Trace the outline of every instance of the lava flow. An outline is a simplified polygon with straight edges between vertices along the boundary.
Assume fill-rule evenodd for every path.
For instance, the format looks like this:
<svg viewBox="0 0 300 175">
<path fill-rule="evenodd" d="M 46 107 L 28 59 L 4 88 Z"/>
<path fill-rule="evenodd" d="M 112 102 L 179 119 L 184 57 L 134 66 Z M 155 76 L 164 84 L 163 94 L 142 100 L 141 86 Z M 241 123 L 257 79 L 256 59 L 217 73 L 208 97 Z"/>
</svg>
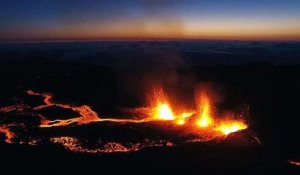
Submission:
<svg viewBox="0 0 300 175">
<path fill-rule="evenodd" d="M 109 142 L 97 147 L 98 148 L 90 149 L 86 148 L 82 146 L 80 141 L 76 138 L 72 137 L 55 137 L 50 139 L 51 142 L 56 143 L 62 144 L 66 149 L 74 152 L 85 153 L 106 153 L 121 152 L 126 153 L 131 152 L 138 151 L 143 148 L 150 147 L 172 146 L 173 146 L 173 143 L 161 140 L 157 141 L 152 141 L 146 140 L 142 142 L 131 144 L 133 143 L 129 143 L 128 146 L 125 146 L 120 143 L 113 142 Z"/>
<path fill-rule="evenodd" d="M 47 119 L 43 116 L 40 114 L 41 120 L 42 118 L 40 127 L 47 127 L 64 126 L 69 125 L 73 123 L 82 124 L 86 124 L 97 121 L 100 121 L 97 113 L 92 110 L 89 106 L 85 105 L 77 107 L 78 106 L 72 106 L 67 104 L 63 104 L 55 103 L 52 100 L 52 95 L 45 93 L 41 94 L 33 91 L 28 89 L 27 93 L 30 95 L 41 96 L 45 99 L 43 100 L 45 104 L 46 105 L 41 105 L 37 107 L 34 108 L 35 111 L 52 106 L 57 106 L 66 109 L 70 109 L 80 114 L 80 117 L 73 118 L 64 120 L 54 120 L 52 121 Z"/>
<path fill-rule="evenodd" d="M 84 139 L 74 136 L 70 136 L 63 134 L 59 136 L 57 134 L 51 135 L 45 140 L 45 136 L 32 137 L 22 133 L 21 124 L 17 124 L 7 123 L 0 126 L 0 132 L 6 137 L 5 142 L 10 144 L 17 143 L 23 144 L 36 145 L 46 142 L 64 145 L 65 149 L 75 152 L 94 153 L 129 152 L 138 151 L 141 149 L 148 147 L 173 146 L 180 143 L 199 142 L 207 141 L 226 136 L 231 133 L 246 129 L 248 127 L 242 118 L 236 119 L 233 114 L 225 119 L 221 116 L 219 116 L 212 99 L 208 92 L 204 89 L 197 93 L 195 109 L 192 108 L 188 109 L 179 106 L 172 106 L 171 100 L 169 99 L 161 88 L 157 88 L 149 94 L 148 105 L 139 108 L 127 109 L 127 114 L 135 116 L 135 118 L 130 117 L 126 118 L 110 118 L 100 117 L 97 112 L 93 110 L 90 106 L 84 105 L 79 106 L 55 102 L 52 95 L 47 93 L 39 93 L 32 90 L 27 90 L 27 95 L 42 97 L 44 103 L 34 107 L 24 104 L 5 107 L 0 108 L 0 112 L 5 114 L 22 115 L 40 116 L 40 122 L 38 127 L 41 131 L 45 128 L 63 128 L 70 129 L 75 127 L 79 128 L 82 125 L 87 125 L 94 123 L 93 127 L 101 127 L 107 123 L 115 123 L 114 127 L 118 127 L 118 123 L 122 125 L 127 124 L 132 128 L 148 123 L 147 127 L 151 127 L 161 133 L 159 136 L 151 136 L 145 135 L 144 139 L 133 141 L 130 137 L 128 142 L 117 140 L 113 138 L 107 138 L 103 141 L 99 142 L 102 138 L 101 136 L 97 139 L 93 138 L 95 143 L 84 144 L 87 142 L 92 142 L 88 139 Z M 46 109 L 54 106 L 58 108 L 71 110 L 79 116 L 66 119 L 57 118 L 52 120 L 42 114 L 42 109 Z M 19 127 L 16 134 L 10 130 L 14 127 Z M 28 125 L 24 127 L 26 131 L 31 128 L 36 128 Z M 51 130 L 46 131 L 51 133 Z M 167 136 L 172 134 L 172 137 Z"/>
<path fill-rule="evenodd" d="M 73 118 L 64 120 L 60 119 L 54 120 L 49 120 L 45 117 L 40 114 L 41 119 L 41 123 L 40 127 L 53 127 L 64 126 L 69 125 L 73 123 L 77 123 L 78 125 L 91 123 L 92 122 L 103 122 L 132 123 L 140 123 L 158 121 L 174 121 L 178 125 L 185 125 L 188 118 L 197 117 L 195 124 L 200 128 L 205 128 L 211 126 L 216 126 L 212 129 L 215 131 L 219 131 L 225 135 L 247 128 L 247 126 L 244 122 L 240 121 L 233 120 L 221 121 L 214 123 L 214 118 L 212 110 L 213 106 L 210 99 L 208 95 L 204 90 L 201 94 L 198 100 L 197 98 L 198 106 L 198 112 L 195 112 L 189 109 L 189 112 L 185 111 L 180 112 L 176 115 L 170 106 L 162 90 L 160 89 L 155 91 L 150 107 L 144 109 L 144 114 L 145 118 L 135 119 L 128 119 L 106 118 L 100 118 L 96 112 L 92 110 L 89 106 L 85 105 L 81 106 L 73 106 L 65 104 L 56 103 L 52 101 L 52 95 L 45 93 L 41 94 L 30 90 L 26 92 L 30 95 L 42 96 L 45 104 L 34 108 L 37 112 L 38 110 L 52 106 L 57 106 L 66 109 L 70 109 L 78 113 L 81 116 Z"/>
</svg>

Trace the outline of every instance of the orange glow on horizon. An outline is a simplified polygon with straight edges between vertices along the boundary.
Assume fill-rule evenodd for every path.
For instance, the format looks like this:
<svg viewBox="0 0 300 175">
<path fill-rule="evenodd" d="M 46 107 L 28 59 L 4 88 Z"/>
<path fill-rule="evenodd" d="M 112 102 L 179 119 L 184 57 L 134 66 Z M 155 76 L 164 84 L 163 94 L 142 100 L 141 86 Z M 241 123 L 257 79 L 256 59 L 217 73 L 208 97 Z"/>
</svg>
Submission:
<svg viewBox="0 0 300 175">
<path fill-rule="evenodd" d="M 98 24 L 84 25 L 74 24 L 74 26 L 67 26 L 59 30 L 49 29 L 38 30 L 33 33 L 23 33 L 16 29 L 12 29 L 5 35 L 0 35 L 0 40 L 34 40 L 38 41 L 49 40 L 122 40 L 190 40 L 263 40 L 285 40 L 300 41 L 300 25 L 295 21 L 285 21 L 281 23 L 272 21 L 273 22 L 257 21 L 249 21 L 246 23 L 243 21 L 197 21 L 196 19 L 193 21 L 180 21 L 160 22 L 148 20 L 134 21 L 119 21 L 115 23 L 109 22 L 106 24 Z"/>
</svg>

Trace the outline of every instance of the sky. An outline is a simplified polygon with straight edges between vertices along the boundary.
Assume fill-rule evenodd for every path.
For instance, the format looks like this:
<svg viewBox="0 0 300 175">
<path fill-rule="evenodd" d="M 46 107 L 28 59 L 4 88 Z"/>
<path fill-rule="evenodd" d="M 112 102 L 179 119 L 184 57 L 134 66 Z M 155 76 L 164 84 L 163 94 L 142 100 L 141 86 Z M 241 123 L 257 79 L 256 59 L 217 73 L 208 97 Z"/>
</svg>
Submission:
<svg viewBox="0 0 300 175">
<path fill-rule="evenodd" d="M 39 41 L 50 40 L 111 40 L 150 39 L 181 39 L 226 40 L 295 40 L 300 41 L 300 0 L 185 0 L 0 0 L 0 41 L 28 41 L 35 40 Z"/>
</svg>

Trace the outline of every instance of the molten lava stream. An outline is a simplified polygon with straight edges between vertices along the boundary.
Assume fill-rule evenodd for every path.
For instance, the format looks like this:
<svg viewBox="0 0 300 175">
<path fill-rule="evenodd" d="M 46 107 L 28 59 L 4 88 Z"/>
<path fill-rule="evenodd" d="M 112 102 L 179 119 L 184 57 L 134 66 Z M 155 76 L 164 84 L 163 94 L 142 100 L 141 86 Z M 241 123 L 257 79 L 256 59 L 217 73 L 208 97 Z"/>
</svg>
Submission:
<svg viewBox="0 0 300 175">
<path fill-rule="evenodd" d="M 40 114 L 41 120 L 42 118 L 40 127 L 45 128 L 49 127 L 53 127 L 66 126 L 75 123 L 79 125 L 84 124 L 86 124 L 94 122 L 105 122 L 128 123 L 140 123 L 154 121 L 155 119 L 148 117 L 149 118 L 137 119 L 127 119 L 105 118 L 100 118 L 96 112 L 92 110 L 89 106 L 85 105 L 81 106 L 73 106 L 66 104 L 62 104 L 53 102 L 52 99 L 53 98 L 51 94 L 43 93 L 42 94 L 35 92 L 31 90 L 29 90 L 26 92 L 30 95 L 40 96 L 44 98 L 43 102 L 44 101 L 45 105 L 41 105 L 34 108 L 35 111 L 52 106 L 57 106 L 66 109 L 70 109 L 78 113 L 80 116 L 75 118 L 67 119 L 48 120 L 47 118 L 41 115 Z"/>
<path fill-rule="evenodd" d="M 52 106 L 57 106 L 66 109 L 70 109 L 78 113 L 81 116 L 74 118 L 62 120 L 49 120 L 44 117 L 41 114 L 41 123 L 40 127 L 51 127 L 64 126 L 69 125 L 73 123 L 77 123 L 78 125 L 92 123 L 90 122 L 95 122 L 100 121 L 100 120 L 97 113 L 90 108 L 90 107 L 86 105 L 80 106 L 73 106 L 66 104 L 61 104 L 53 102 L 52 99 L 53 98 L 51 94 L 43 93 L 42 94 L 35 92 L 31 90 L 26 91 L 30 95 L 40 96 L 44 98 L 44 101 L 45 105 L 41 105 L 34 108 L 33 110 L 38 111 L 38 110 Z"/>
</svg>

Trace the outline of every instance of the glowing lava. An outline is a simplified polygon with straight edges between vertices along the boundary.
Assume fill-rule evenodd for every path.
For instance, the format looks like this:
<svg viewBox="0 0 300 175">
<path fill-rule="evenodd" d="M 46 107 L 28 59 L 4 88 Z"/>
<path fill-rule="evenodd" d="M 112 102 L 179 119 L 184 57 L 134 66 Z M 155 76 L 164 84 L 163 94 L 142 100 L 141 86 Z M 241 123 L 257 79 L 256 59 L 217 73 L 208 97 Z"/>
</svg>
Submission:
<svg viewBox="0 0 300 175">
<path fill-rule="evenodd" d="M 158 105 L 154 110 L 154 119 L 161 120 L 174 120 L 175 118 L 175 117 L 170 107 L 168 106 L 170 105 L 164 104 L 158 104 Z"/>
<path fill-rule="evenodd" d="M 183 125 L 187 123 L 186 122 L 187 118 L 192 117 L 190 116 L 194 115 L 194 112 L 183 112 L 178 118 L 176 123 L 179 125 Z"/>
<path fill-rule="evenodd" d="M 157 141 L 153 141 L 145 140 L 144 142 L 140 143 L 132 143 L 127 146 L 122 145 L 121 143 L 111 142 L 106 143 L 99 147 L 102 147 L 100 148 L 95 148 L 93 149 L 84 147 L 80 142 L 79 139 L 73 137 L 69 137 L 65 136 L 66 137 L 55 137 L 50 139 L 50 141 L 54 143 L 58 143 L 62 145 L 68 150 L 75 152 L 86 153 L 108 153 L 121 152 L 126 153 L 139 151 L 141 149 L 148 147 L 174 146 L 173 143 L 166 141 L 161 140 Z"/>
<path fill-rule="evenodd" d="M 75 137 L 61 136 L 47 138 L 51 141 L 49 142 L 63 145 L 65 149 L 75 152 L 88 153 L 101 153 L 124 152 L 129 152 L 138 151 L 143 148 L 161 146 L 173 146 L 178 143 L 201 142 L 212 140 L 218 137 L 225 136 L 233 132 L 236 132 L 247 128 L 246 124 L 242 119 L 236 120 L 232 118 L 223 119 L 217 116 L 214 104 L 209 93 L 203 89 L 198 93 L 196 100 L 197 104 L 197 109 L 186 109 L 179 106 L 171 106 L 173 101 L 167 98 L 162 89 L 158 88 L 150 96 L 149 104 L 143 107 L 125 110 L 128 113 L 133 114 L 134 118 L 100 118 L 97 112 L 93 110 L 90 106 L 84 105 L 79 106 L 55 102 L 52 95 L 48 93 L 40 93 L 30 90 L 26 91 L 28 95 L 38 96 L 43 98 L 43 103 L 35 107 L 30 107 L 25 104 L 9 106 L 0 108 L 0 113 L 10 113 L 23 114 L 40 117 L 39 129 L 43 130 L 44 128 L 86 125 L 93 123 L 108 122 L 126 124 L 136 124 L 129 127 L 131 127 L 148 122 L 152 122 L 151 127 L 165 127 L 162 132 L 168 132 L 166 129 L 176 130 L 176 134 L 171 132 L 166 134 L 173 134 L 172 139 L 159 136 L 148 140 L 132 142 L 114 141 L 114 139 L 104 142 L 98 142 L 91 147 L 84 144 L 89 141 Z M 5 142 L 10 143 L 15 143 L 34 145 L 41 144 L 40 137 L 34 138 L 29 136 L 27 139 L 18 141 L 15 134 L 10 130 L 15 128 L 19 125 L 13 125 L 8 124 L 4 125 L 0 125 L 0 132 L 6 136 Z M 41 110 L 49 108 L 53 106 L 64 109 L 68 109 L 74 111 L 78 116 L 67 119 L 57 119 L 51 120 L 41 114 Z M 167 127 L 160 124 L 162 123 L 174 123 Z M 189 136 L 193 136 L 192 141 Z"/>
<path fill-rule="evenodd" d="M 80 116 L 75 118 L 60 120 L 61 119 L 53 120 L 49 120 L 40 114 L 41 119 L 41 123 L 40 127 L 51 127 L 64 126 L 69 125 L 73 123 L 77 123 L 78 125 L 91 123 L 92 122 L 100 122 L 104 121 L 122 123 L 139 123 L 155 121 L 173 121 L 179 125 L 185 125 L 187 118 L 191 117 L 196 113 L 192 112 L 182 112 L 177 115 L 175 115 L 171 107 L 167 104 L 165 96 L 162 90 L 155 93 L 156 95 L 155 100 L 156 104 L 152 108 L 152 112 L 148 114 L 147 113 L 148 117 L 140 119 L 127 119 L 105 118 L 99 118 L 97 113 L 90 108 L 90 107 L 86 105 L 80 106 L 73 106 L 66 104 L 62 104 L 53 102 L 50 94 L 45 93 L 41 94 L 30 90 L 26 92 L 30 95 L 43 96 L 45 105 L 41 105 L 33 109 L 37 111 L 51 106 L 56 106 L 67 109 L 70 109 L 78 113 Z M 212 104 L 208 95 L 205 91 L 200 93 L 200 98 L 196 100 L 198 100 L 198 105 L 199 111 L 197 115 L 199 117 L 194 124 L 201 128 L 205 128 L 212 125 L 214 121 L 212 113 Z M 228 122 L 220 121 L 220 124 L 215 126 L 214 130 L 222 133 L 227 136 L 230 133 L 245 129 L 248 127 L 244 122 L 238 121 L 233 121 Z"/>
<path fill-rule="evenodd" d="M 49 120 L 44 117 L 40 114 L 41 120 L 42 118 L 40 127 L 51 127 L 64 126 L 69 125 L 73 123 L 77 123 L 78 125 L 92 123 L 90 122 L 95 122 L 100 121 L 100 118 L 99 118 L 97 113 L 93 111 L 90 107 L 86 105 L 80 106 L 73 106 L 66 104 L 62 104 L 53 102 L 52 99 L 52 95 L 50 94 L 45 93 L 41 94 L 33 91 L 28 89 L 27 93 L 30 95 L 41 96 L 45 99 L 43 100 L 45 104 L 46 105 L 41 105 L 37 107 L 34 108 L 34 110 L 38 111 L 38 110 L 52 106 L 57 106 L 66 109 L 70 109 L 78 113 L 81 116 L 74 118 L 62 120 Z"/>
<path fill-rule="evenodd" d="M 198 102 L 199 110 L 199 119 L 196 121 L 196 125 L 203 128 L 206 127 L 211 126 L 209 125 L 213 124 L 212 113 L 212 106 L 210 100 L 208 96 L 204 91 L 202 94 L 201 92 L 200 98 Z"/>
<path fill-rule="evenodd" d="M 229 121 L 227 122 L 221 123 L 220 125 L 215 128 L 215 130 L 220 132 L 224 134 L 225 135 L 227 135 L 231 133 L 236 132 L 240 130 L 246 129 L 247 127 L 247 126 L 244 122 L 238 121 Z"/>
<path fill-rule="evenodd" d="M 79 114 L 79 117 L 77 117 L 69 119 L 63 119 L 49 120 L 45 117 L 43 115 L 39 114 L 41 121 L 40 127 L 42 128 L 59 127 L 75 124 L 79 125 L 92 123 L 93 122 L 102 122 L 106 121 L 106 122 L 127 123 L 140 123 L 147 122 L 155 120 L 153 117 L 151 117 L 140 119 L 128 119 L 106 118 L 100 118 L 97 113 L 98 112 L 93 111 L 92 108 L 86 105 L 78 106 L 74 106 L 67 104 L 55 103 L 57 102 L 52 101 L 53 96 L 51 94 L 45 93 L 38 93 L 31 90 L 26 91 L 30 95 L 40 96 L 44 98 L 44 105 L 36 106 L 38 107 L 33 108 L 33 110 L 38 111 L 42 109 L 47 108 L 53 106 L 55 106 L 66 109 L 70 109 Z M 165 107 L 159 110 L 162 112 L 161 116 L 165 116 L 166 111 L 166 107 Z"/>
<path fill-rule="evenodd" d="M 153 90 L 153 97 L 149 98 L 150 100 L 150 102 L 148 103 L 152 104 L 152 113 L 148 114 L 150 115 L 149 117 L 153 120 L 170 121 L 174 121 L 179 125 L 183 125 L 186 123 L 186 119 L 190 117 L 195 113 L 193 112 L 180 112 L 174 113 L 174 112 L 170 105 L 169 106 L 168 100 L 164 92 L 161 88 L 157 88 Z"/>
</svg>

